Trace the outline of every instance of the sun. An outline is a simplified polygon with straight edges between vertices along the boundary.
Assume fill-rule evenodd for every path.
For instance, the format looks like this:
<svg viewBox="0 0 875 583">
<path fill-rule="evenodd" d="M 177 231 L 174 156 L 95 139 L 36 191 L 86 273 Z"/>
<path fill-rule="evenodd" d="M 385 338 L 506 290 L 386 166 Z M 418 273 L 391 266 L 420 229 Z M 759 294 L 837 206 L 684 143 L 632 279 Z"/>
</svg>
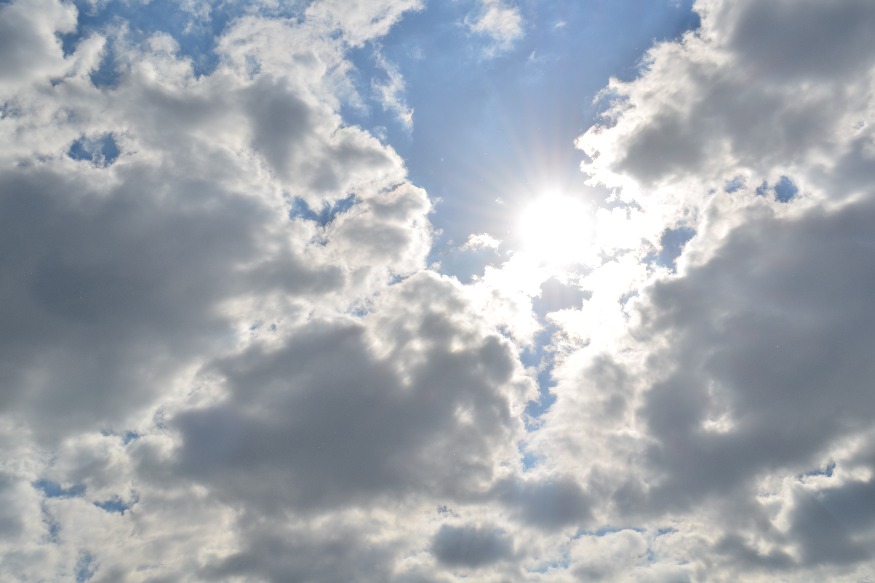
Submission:
<svg viewBox="0 0 875 583">
<path fill-rule="evenodd" d="M 582 201 L 564 194 L 554 193 L 545 193 L 524 207 L 518 219 L 518 232 L 521 244 L 521 251 L 531 259 L 543 265 L 557 267 L 579 262 L 590 253 L 593 235 L 592 212 Z"/>
</svg>

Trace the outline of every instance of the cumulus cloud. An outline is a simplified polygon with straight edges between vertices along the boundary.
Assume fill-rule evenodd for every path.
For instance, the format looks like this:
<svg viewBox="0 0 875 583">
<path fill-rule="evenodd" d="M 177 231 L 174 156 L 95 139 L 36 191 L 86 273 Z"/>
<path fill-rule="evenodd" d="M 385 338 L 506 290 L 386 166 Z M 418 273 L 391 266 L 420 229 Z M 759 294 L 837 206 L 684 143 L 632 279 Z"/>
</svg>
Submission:
<svg viewBox="0 0 875 583">
<path fill-rule="evenodd" d="M 602 98 L 610 101 L 605 123 L 589 130 L 577 142 L 589 157 L 582 167 L 593 182 L 613 187 L 616 201 L 631 206 L 624 222 L 641 240 L 640 247 L 614 248 L 617 259 L 595 269 L 582 280 L 595 302 L 607 292 L 621 318 L 607 331 L 576 324 L 589 346 L 563 355 L 557 368 L 556 400 L 530 446 L 557 467 L 576 467 L 605 520 L 638 526 L 644 534 L 672 527 L 647 562 L 678 566 L 683 552 L 686 577 L 807 578 L 814 572 L 858 579 L 871 571 L 871 520 L 852 521 L 827 499 L 865 495 L 871 470 L 868 419 L 873 402 L 868 394 L 870 329 L 868 313 L 871 185 L 861 176 L 872 160 L 867 121 L 871 116 L 873 72 L 868 37 L 858 26 L 875 15 L 865 3 L 851 2 L 828 6 L 811 2 L 731 3 L 715 1 L 697 2 L 701 28 L 650 50 L 640 77 L 628 82 L 613 81 Z M 650 253 L 655 261 L 666 234 L 681 227 L 688 231 L 675 275 L 654 264 L 647 283 L 634 263 L 618 271 L 615 261 Z M 581 565 L 586 577 L 612 579 L 619 574 Z M 597 278 L 610 268 L 613 294 Z M 706 564 L 719 565 L 722 573 L 705 575 Z M 647 578 L 630 564 L 629 576 Z M 574 433 L 577 438 L 555 447 Z"/>
<path fill-rule="evenodd" d="M 0 296 L 0 572 L 15 580 L 145 581 L 492 581 L 865 580 L 873 574 L 875 438 L 871 429 L 873 244 L 873 8 L 864 1 L 699 1 L 700 28 L 649 50 L 637 79 L 609 83 L 606 119 L 579 138 L 589 180 L 612 190 L 610 202 L 595 213 L 593 261 L 575 273 L 553 274 L 513 253 L 498 256 L 499 240 L 474 234 L 458 251 L 497 257 L 467 284 L 427 268 L 434 233 L 429 195 L 410 181 L 400 155 L 342 113 L 360 100 L 349 54 L 380 38 L 421 2 L 314 2 L 293 11 L 268 2 L 243 5 L 215 39 L 215 68 L 196 68 L 181 38 L 138 31 L 136 22 L 111 22 L 81 34 L 82 15 L 68 2 L 20 0 L 0 9 Z M 518 7 L 487 0 L 464 23 L 496 51 L 508 50 L 524 31 Z M 366 84 L 388 108 L 404 114 L 401 73 L 382 60 L 389 84 Z M 207 4 L 187 2 L 186 19 L 211 19 Z M 112 83 L 96 83 L 95 72 L 110 63 L 117 73 Z M 531 401 L 551 395 L 541 414 L 527 414 Z"/>
<path fill-rule="evenodd" d="M 99 65 L 100 37 L 83 38 L 66 57 L 55 35 L 74 31 L 77 13 L 68 3 L 17 3 L 1 8 L 17 35 L 4 35 L 3 134 L 19 136 L 3 142 L 2 205 L 3 322 L 2 395 L 4 434 L 18 460 L 4 476 L 4 572 L 18 578 L 55 578 L 84 568 L 97 580 L 141 580 L 141 576 L 192 577 L 205 559 L 167 553 L 174 512 L 202 525 L 233 518 L 210 498 L 180 513 L 179 504 L 213 474 L 214 464 L 235 465 L 221 454 L 221 440 L 206 450 L 201 441 L 216 437 L 201 425 L 215 420 L 226 443 L 260 416 L 243 407 L 222 417 L 234 394 L 237 375 L 263 375 L 295 350 L 296 338 L 350 336 L 350 357 L 373 370 L 374 414 L 384 413 L 381 375 L 403 392 L 402 381 L 348 314 L 391 280 L 422 269 L 431 239 L 426 193 L 406 183 L 400 157 L 363 130 L 342 124 L 335 107 L 343 90 L 343 41 L 310 42 L 323 20 L 301 23 L 246 16 L 232 26 L 218 43 L 224 59 L 213 73 L 198 77 L 171 37 L 118 37 L 114 51 L 121 74 L 115 87 L 95 86 L 89 74 Z M 498 433 L 518 431 L 510 414 L 517 374 L 507 347 L 484 330 L 472 353 L 485 358 L 460 369 L 455 390 L 470 387 L 467 376 L 485 383 L 481 399 Z M 316 205 L 352 197 L 352 208 L 324 226 L 290 213 L 293 199 Z M 290 501 L 320 496 L 320 480 L 341 467 L 324 456 L 327 473 L 287 493 Z M 341 404 L 363 377 L 352 362 L 331 389 Z M 469 461 L 488 475 L 493 467 L 489 440 Z M 368 21 L 390 23 L 407 7 L 391 6 Z M 446 417 L 429 416 L 439 429 L 455 418 L 454 398 L 448 397 Z M 232 543 L 197 535 L 189 543 L 217 549 Z M 249 446 L 282 437 L 266 427 L 262 436 L 247 435 Z M 283 404 L 299 408 L 312 389 L 312 372 L 302 379 L 304 399 Z M 251 487 L 229 479 L 228 498 Z M 193 456 L 201 460 L 177 475 L 172 468 Z M 326 346 L 325 373 L 339 355 Z M 252 396 L 282 389 L 271 380 Z M 279 38 L 287 41 L 281 55 L 269 45 Z M 318 452 L 319 444 L 300 443 L 300 451 Z M 356 29 L 357 41 L 384 28 L 369 32 Z M 408 402 L 424 404 L 415 390 Z M 404 453 L 392 463 L 400 473 Z M 380 466 L 360 470 L 379 476 Z M 134 522 L 142 535 L 127 535 Z M 421 455 L 422 441 L 409 455 Z"/>
<path fill-rule="evenodd" d="M 501 243 L 502 242 L 487 233 L 480 233 L 478 234 L 471 234 L 462 247 L 462 249 L 475 251 L 488 249 L 493 250 L 498 249 Z"/>
<path fill-rule="evenodd" d="M 10 92 L 22 87 L 26 87 L 36 81 L 44 81 L 50 77 L 64 73 L 66 67 L 56 34 L 72 32 L 76 27 L 76 11 L 72 6 L 49 0 L 36 2 L 28 7 L 16 2 L 0 7 L 0 15 L 2 15 L 0 51 L 4 56 L 3 63 L 0 67 L 0 88 L 5 92 Z"/>
<path fill-rule="evenodd" d="M 228 397 L 207 407 L 186 408 L 174 414 L 170 424 L 182 437 L 180 450 L 174 454 L 175 471 L 212 484 L 212 490 L 270 507 L 288 505 L 300 513 L 359 504 L 362 500 L 413 495 L 450 496 L 476 493 L 501 474 L 500 461 L 514 454 L 503 450 L 521 428 L 515 412 L 526 398 L 527 380 L 516 367 L 508 344 L 470 325 L 476 316 L 465 314 L 463 300 L 449 283 L 422 274 L 396 286 L 365 322 L 311 322 L 296 330 L 294 336 L 273 351 L 256 347 L 219 364 L 209 375 L 217 378 Z M 258 485 L 251 482 L 253 473 L 272 477 Z M 413 297 L 424 303 L 413 309 Z"/>
<path fill-rule="evenodd" d="M 2 7 L 18 34 L 5 52 L 3 133 L 19 137 L 3 143 L 2 220 L 3 417 L 4 450 L 17 461 L 3 468 L 2 569 L 12 577 L 116 581 L 258 577 L 269 580 L 350 578 L 364 569 L 383 582 L 397 572 L 416 578 L 430 563 L 396 566 L 398 553 L 414 551 L 427 558 L 438 519 L 404 528 L 389 512 L 401 499 L 412 513 L 434 507 L 434 500 L 474 500 L 516 471 L 522 407 L 534 390 L 510 343 L 474 311 L 459 284 L 423 270 L 432 235 L 426 192 L 408 183 L 399 156 L 362 129 L 342 123 L 338 104 L 350 97 L 344 48 L 385 32 L 410 5 L 363 6 L 353 15 L 327 3 L 313 5 L 302 22 L 243 15 L 216 42 L 222 57 L 215 71 L 198 76 L 174 39 L 161 34 L 145 38 L 112 29 L 118 80 L 111 87 L 92 83 L 107 36 L 84 37 L 66 56 L 54 35 L 74 32 L 77 12 L 67 3 L 15 3 Z M 366 532 L 363 510 L 391 536 L 379 553 L 353 532 Z M 332 205 L 348 202 L 326 221 L 312 220 L 295 205 Z M 266 527 L 257 516 L 276 512 L 299 514 L 300 522 Z M 318 534 L 313 520 L 335 524 Z M 325 36 L 326 27 L 338 27 L 342 37 Z M 305 564 L 281 557 L 308 556 Z"/>
</svg>

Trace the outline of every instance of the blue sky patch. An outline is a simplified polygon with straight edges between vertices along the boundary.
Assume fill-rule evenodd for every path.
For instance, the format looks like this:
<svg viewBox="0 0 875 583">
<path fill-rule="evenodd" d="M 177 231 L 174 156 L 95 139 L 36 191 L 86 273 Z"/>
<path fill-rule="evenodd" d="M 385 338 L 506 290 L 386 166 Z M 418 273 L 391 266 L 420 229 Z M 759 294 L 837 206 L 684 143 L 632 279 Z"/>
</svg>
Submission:
<svg viewBox="0 0 875 583">
<path fill-rule="evenodd" d="M 48 498 L 65 498 L 80 497 L 85 494 L 86 488 L 84 485 L 80 484 L 73 485 L 66 488 L 55 482 L 45 479 L 41 479 L 32 483 L 33 487 L 41 492 Z"/>
<path fill-rule="evenodd" d="M 120 151 L 111 133 L 108 133 L 101 136 L 95 137 L 83 137 L 74 141 L 67 153 L 69 157 L 75 160 L 91 161 L 95 166 L 104 167 L 111 165 L 120 156 Z"/>
<path fill-rule="evenodd" d="M 92 554 L 85 552 L 79 555 L 76 565 L 76 583 L 84 583 L 92 579 L 96 573 L 97 567 L 94 557 Z"/>
<path fill-rule="evenodd" d="M 681 255 L 686 244 L 695 236 L 696 232 L 694 229 L 687 227 L 678 227 L 673 229 L 666 229 L 661 236 L 659 252 L 651 255 L 649 260 L 660 266 L 669 268 L 674 270 L 677 258 Z"/>
<path fill-rule="evenodd" d="M 297 197 L 293 198 L 289 215 L 291 219 L 301 219 L 314 222 L 321 227 L 325 227 L 335 220 L 337 216 L 348 211 L 357 204 L 358 200 L 355 195 L 350 195 L 345 198 L 334 202 L 333 204 L 325 203 L 318 211 L 311 209 L 307 202 L 301 198 Z"/>
<path fill-rule="evenodd" d="M 732 193 L 742 189 L 746 183 L 745 178 L 741 176 L 737 176 L 732 179 L 726 182 L 724 187 L 724 191 L 728 193 Z"/>
<path fill-rule="evenodd" d="M 775 197 L 778 202 L 786 203 L 791 201 L 798 193 L 798 187 L 794 184 L 790 178 L 786 176 L 782 176 L 778 182 L 774 186 Z"/>
<path fill-rule="evenodd" d="M 107 512 L 116 513 L 123 515 L 136 503 L 136 499 L 129 503 L 125 502 L 118 496 L 116 496 L 104 501 L 95 501 L 93 505 Z"/>
</svg>

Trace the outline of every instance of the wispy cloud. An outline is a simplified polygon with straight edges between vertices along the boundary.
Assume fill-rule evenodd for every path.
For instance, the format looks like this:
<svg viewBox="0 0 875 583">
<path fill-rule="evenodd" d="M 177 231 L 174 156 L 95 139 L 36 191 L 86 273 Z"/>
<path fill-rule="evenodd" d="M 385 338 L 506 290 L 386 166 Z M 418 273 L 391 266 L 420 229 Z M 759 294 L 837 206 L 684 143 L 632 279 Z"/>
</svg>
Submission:
<svg viewBox="0 0 875 583">
<path fill-rule="evenodd" d="M 404 79 L 396 66 L 386 60 L 384 56 L 378 53 L 376 57 L 376 63 L 384 72 L 386 76 L 385 80 L 373 80 L 372 85 L 384 109 L 394 112 L 397 116 L 399 121 L 408 129 L 412 128 L 414 111 L 406 102 L 404 97 L 405 87 Z"/>
<path fill-rule="evenodd" d="M 514 44 L 519 39 L 524 35 L 523 20 L 517 7 L 508 4 L 503 0 L 480 0 L 480 7 L 466 17 L 465 24 L 472 33 L 488 37 L 491 41 L 486 53 L 490 56 L 509 50 Z"/>
</svg>

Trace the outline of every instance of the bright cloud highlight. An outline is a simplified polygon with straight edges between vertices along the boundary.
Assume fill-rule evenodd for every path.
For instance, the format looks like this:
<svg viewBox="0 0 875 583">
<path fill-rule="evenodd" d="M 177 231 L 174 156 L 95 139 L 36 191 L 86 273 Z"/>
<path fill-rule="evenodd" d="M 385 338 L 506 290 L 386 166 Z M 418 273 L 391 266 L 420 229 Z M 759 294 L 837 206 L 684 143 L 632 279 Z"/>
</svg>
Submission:
<svg viewBox="0 0 875 583">
<path fill-rule="evenodd" d="M 811 0 L 590 3 L 582 6 L 496 0 L 442 3 L 415 0 L 204 3 L 14 0 L 0 8 L 0 580 L 77 582 L 336 581 L 395 583 L 630 581 L 866 581 L 875 577 L 875 455 L 873 365 L 875 110 L 875 7 L 863 0 L 827 3 Z M 573 177 L 563 174 L 564 151 L 571 150 Z M 554 195 L 539 195 L 543 184 L 559 184 Z M 583 38 L 604 51 L 583 53 Z"/>
</svg>

